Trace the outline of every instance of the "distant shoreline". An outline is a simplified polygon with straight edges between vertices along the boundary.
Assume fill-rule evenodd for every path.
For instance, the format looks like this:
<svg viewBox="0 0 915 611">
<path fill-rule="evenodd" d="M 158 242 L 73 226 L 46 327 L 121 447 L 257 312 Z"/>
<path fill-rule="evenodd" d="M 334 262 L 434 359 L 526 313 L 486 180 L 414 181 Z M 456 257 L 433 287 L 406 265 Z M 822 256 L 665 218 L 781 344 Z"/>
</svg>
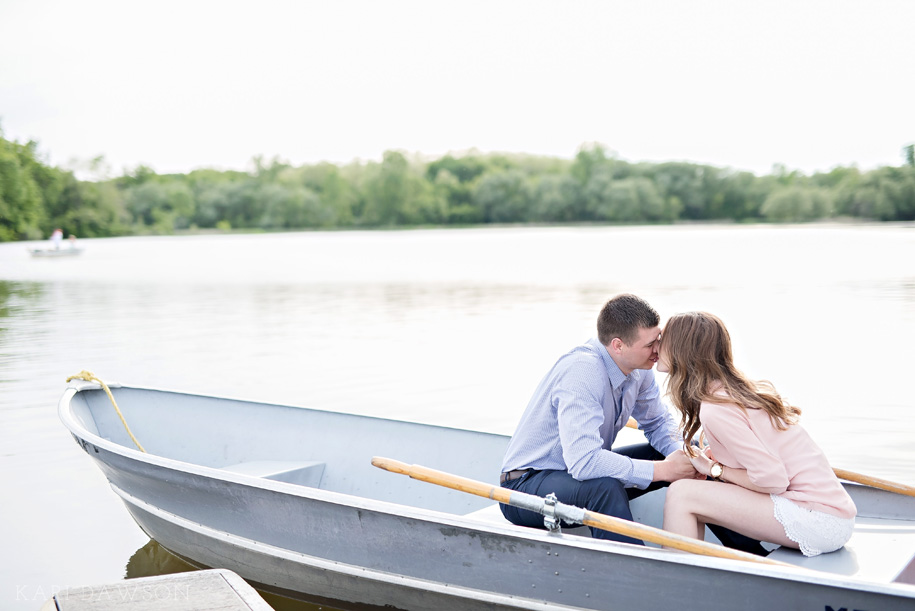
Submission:
<svg viewBox="0 0 915 611">
<path fill-rule="evenodd" d="M 680 227 L 736 228 L 742 227 L 805 228 L 875 227 L 894 228 L 915 228 L 915 221 L 873 221 L 851 218 L 837 218 L 806 222 L 785 223 L 757 221 L 709 220 L 682 220 L 669 223 L 635 224 L 586 222 L 568 223 L 516 223 L 461 225 L 438 225 L 378 227 L 351 227 L 284 229 L 234 229 L 224 230 L 212 228 L 205 228 L 177 230 L 172 233 L 141 233 L 80 239 L 84 240 L 95 240 L 140 237 L 174 237 L 252 235 L 279 235 L 301 233 L 331 233 L 358 232 L 373 233 L 396 232 L 439 231 L 526 229 L 536 229 L 615 228 L 622 229 Z M 18 240 L 9 243 L 26 244 L 45 244 L 47 240 Z"/>
</svg>

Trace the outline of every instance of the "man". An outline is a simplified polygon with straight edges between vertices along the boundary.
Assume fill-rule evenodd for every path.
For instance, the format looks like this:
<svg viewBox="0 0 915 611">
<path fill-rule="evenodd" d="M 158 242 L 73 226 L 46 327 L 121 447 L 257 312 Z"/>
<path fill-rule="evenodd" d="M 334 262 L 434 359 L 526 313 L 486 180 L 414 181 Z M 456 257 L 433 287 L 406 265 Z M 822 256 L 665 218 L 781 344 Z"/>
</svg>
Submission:
<svg viewBox="0 0 915 611">
<path fill-rule="evenodd" d="M 682 449 L 682 440 L 675 420 L 662 402 L 652 369 L 658 360 L 659 315 L 647 302 L 632 294 L 621 294 L 609 300 L 598 315 L 597 337 L 563 355 L 540 382 L 509 444 L 502 463 L 501 486 L 542 497 L 554 492 L 560 502 L 632 521 L 629 500 L 680 479 L 701 478 Z M 632 415 L 650 443 L 610 449 L 616 437 Z M 543 528 L 543 517 L 533 512 L 502 504 L 503 515 L 514 524 Z M 639 541 L 601 529 L 591 528 L 592 537 L 641 544 Z M 757 541 L 741 545 L 729 545 L 764 554 Z"/>
</svg>

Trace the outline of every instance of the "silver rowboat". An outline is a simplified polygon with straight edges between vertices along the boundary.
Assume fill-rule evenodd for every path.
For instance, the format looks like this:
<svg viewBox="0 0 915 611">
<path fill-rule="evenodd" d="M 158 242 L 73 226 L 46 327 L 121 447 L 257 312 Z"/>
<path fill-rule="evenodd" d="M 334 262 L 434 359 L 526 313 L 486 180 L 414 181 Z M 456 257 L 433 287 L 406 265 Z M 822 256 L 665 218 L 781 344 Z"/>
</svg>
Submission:
<svg viewBox="0 0 915 611">
<path fill-rule="evenodd" d="M 105 393 L 97 384 L 79 381 L 70 384 L 59 402 L 59 415 L 78 443 L 97 464 L 142 530 L 170 551 L 200 567 L 231 569 L 260 589 L 299 599 L 411 609 L 635 609 L 642 610 L 695 609 L 705 611 L 807 609 L 814 611 L 915 609 L 915 498 L 846 483 L 860 511 L 855 534 L 845 549 L 809 560 L 794 550 L 776 549 L 770 557 L 796 566 L 771 566 L 591 539 L 586 528 L 566 529 L 560 534 L 514 526 L 504 520 L 493 501 L 382 471 L 371 466 L 372 456 L 384 456 L 495 484 L 507 436 L 302 408 L 115 385 L 110 388 L 130 428 L 147 452 L 138 451 Z M 659 525 L 663 490 L 640 497 L 632 506 L 638 522 Z"/>
</svg>

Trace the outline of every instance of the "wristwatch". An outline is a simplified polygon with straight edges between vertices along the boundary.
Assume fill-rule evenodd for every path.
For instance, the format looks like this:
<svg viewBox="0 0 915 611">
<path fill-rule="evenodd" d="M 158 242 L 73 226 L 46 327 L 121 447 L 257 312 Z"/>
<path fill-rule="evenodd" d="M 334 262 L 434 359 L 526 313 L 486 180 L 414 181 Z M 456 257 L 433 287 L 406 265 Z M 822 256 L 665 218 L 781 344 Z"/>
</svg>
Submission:
<svg viewBox="0 0 915 611">
<path fill-rule="evenodd" d="M 723 474 L 723 465 L 718 462 L 714 462 L 710 468 L 710 475 L 713 479 L 721 481 L 719 480 Z"/>
</svg>

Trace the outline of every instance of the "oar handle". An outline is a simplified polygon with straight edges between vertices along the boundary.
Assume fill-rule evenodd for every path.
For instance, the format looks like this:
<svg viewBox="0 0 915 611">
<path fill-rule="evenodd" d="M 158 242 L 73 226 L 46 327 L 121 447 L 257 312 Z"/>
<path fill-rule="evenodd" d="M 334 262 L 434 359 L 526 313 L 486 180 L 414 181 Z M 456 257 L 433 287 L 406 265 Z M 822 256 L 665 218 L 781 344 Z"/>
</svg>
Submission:
<svg viewBox="0 0 915 611">
<path fill-rule="evenodd" d="M 577 521 L 589 526 L 672 548 L 707 556 L 741 560 L 764 564 L 796 567 L 777 561 L 668 532 L 660 529 L 600 513 L 583 510 L 574 506 L 556 503 L 556 514 L 564 520 L 569 513 L 581 516 Z M 545 503 L 543 498 L 511 490 L 418 465 L 410 465 L 390 458 L 374 457 L 371 462 L 374 466 L 419 480 L 494 500 L 504 504 L 509 504 L 536 512 Z"/>
<path fill-rule="evenodd" d="M 833 470 L 837 477 L 844 480 L 887 491 L 903 495 L 915 497 L 915 487 L 871 476 L 865 475 L 842 469 L 834 468 Z M 638 429 L 638 423 L 634 418 L 630 417 L 626 425 L 629 428 Z"/>
<path fill-rule="evenodd" d="M 835 468 L 833 472 L 841 479 L 892 492 L 903 495 L 915 497 L 915 487 L 902 484 L 870 476 L 860 474 L 849 471 L 843 469 Z"/>
<path fill-rule="evenodd" d="M 418 465 L 410 465 L 390 458 L 374 457 L 371 463 L 377 467 L 392 472 L 406 475 L 414 479 L 447 487 L 497 501 L 504 504 L 510 504 L 512 491 L 501 487 L 461 477 Z"/>
</svg>

